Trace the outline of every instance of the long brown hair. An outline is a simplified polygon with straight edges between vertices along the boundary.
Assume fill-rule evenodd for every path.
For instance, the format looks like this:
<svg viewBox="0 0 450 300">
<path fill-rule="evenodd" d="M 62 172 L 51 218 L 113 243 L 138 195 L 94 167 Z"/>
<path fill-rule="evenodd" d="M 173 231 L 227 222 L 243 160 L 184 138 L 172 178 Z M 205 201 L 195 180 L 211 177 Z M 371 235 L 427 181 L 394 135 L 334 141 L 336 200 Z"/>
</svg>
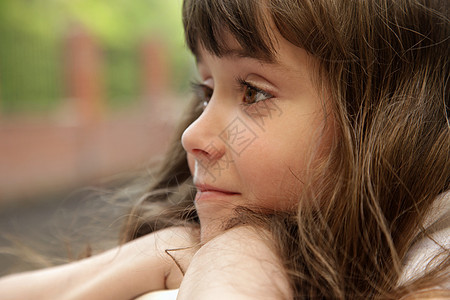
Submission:
<svg viewBox="0 0 450 300">
<path fill-rule="evenodd" d="M 353 1 L 311 0 L 184 0 L 183 17 L 188 47 L 196 55 L 199 45 L 219 57 L 228 49 L 222 38 L 224 32 L 230 33 L 244 50 L 259 58 L 274 59 L 276 53 L 270 30 L 272 21 L 283 38 L 307 51 L 321 63 L 317 71 L 317 87 L 327 89 L 332 100 L 338 131 L 330 154 L 324 161 L 318 174 L 321 185 L 302 194 L 299 199 L 324 204 L 318 211 L 299 208 L 298 212 L 267 216 L 267 226 L 272 232 L 291 282 L 295 298 L 323 298 L 352 299 L 397 298 L 438 285 L 448 280 L 449 250 L 443 250 L 439 266 L 414 282 L 397 284 L 406 255 L 419 234 L 428 234 L 423 220 L 439 195 L 449 190 L 450 164 L 450 135 L 448 115 L 449 39 L 448 1 L 378 0 Z M 172 224 L 199 225 L 193 203 L 194 192 L 185 153 L 180 144 L 181 133 L 201 112 L 198 108 L 198 99 L 194 101 L 153 184 L 135 207 L 126 224 L 123 235 L 125 241 Z"/>
</svg>

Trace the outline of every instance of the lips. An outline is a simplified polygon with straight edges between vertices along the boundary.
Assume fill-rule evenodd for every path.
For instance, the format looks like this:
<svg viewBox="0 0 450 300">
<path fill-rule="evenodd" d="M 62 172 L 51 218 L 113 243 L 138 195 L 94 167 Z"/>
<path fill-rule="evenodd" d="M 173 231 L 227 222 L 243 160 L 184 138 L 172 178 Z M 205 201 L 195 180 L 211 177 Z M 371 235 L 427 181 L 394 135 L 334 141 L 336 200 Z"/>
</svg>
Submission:
<svg viewBox="0 0 450 300">
<path fill-rule="evenodd" d="M 196 201 L 210 199 L 220 199 L 229 197 L 241 194 L 239 193 L 206 184 L 195 184 L 195 185 L 197 189 Z"/>
<path fill-rule="evenodd" d="M 226 194 L 239 194 L 239 193 L 223 189 L 206 184 L 195 184 L 196 187 L 198 191 L 202 192 L 206 192 L 211 191 L 218 192 Z"/>
</svg>

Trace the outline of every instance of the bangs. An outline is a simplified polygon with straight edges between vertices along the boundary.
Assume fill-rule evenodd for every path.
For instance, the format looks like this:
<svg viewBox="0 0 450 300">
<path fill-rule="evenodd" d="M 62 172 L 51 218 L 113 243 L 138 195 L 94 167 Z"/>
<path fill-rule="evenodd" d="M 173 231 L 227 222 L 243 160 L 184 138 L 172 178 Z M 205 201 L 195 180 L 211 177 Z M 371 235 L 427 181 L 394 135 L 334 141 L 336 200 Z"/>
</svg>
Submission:
<svg viewBox="0 0 450 300">
<path fill-rule="evenodd" d="M 271 34 L 269 14 L 261 4 L 262 0 L 250 0 L 246 1 L 238 0 L 185 0 L 183 4 L 183 21 L 186 41 L 188 46 L 194 55 L 198 58 L 199 50 L 199 45 L 209 52 L 219 57 L 226 55 L 231 50 L 237 49 L 230 49 L 225 38 L 228 34 L 238 42 L 244 55 L 268 61 L 274 61 L 276 52 L 274 45 L 274 38 Z"/>
</svg>

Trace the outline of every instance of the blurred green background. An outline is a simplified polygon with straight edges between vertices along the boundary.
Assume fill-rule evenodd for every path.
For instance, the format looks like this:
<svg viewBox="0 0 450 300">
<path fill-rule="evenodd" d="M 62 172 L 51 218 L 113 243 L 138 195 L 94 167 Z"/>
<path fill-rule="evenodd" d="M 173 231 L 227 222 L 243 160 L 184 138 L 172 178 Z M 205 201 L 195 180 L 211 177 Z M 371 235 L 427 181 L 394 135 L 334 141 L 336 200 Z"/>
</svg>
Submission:
<svg viewBox="0 0 450 300">
<path fill-rule="evenodd" d="M 58 108 L 67 95 L 65 83 L 64 59 L 67 36 L 74 24 L 83 27 L 90 35 L 94 36 L 102 52 L 102 86 L 107 108 L 114 110 L 132 105 L 140 98 L 143 89 L 141 77 L 140 49 L 147 39 L 156 39 L 166 48 L 170 70 L 170 84 L 173 92 L 180 93 L 187 90 L 189 74 L 192 68 L 192 61 L 185 48 L 183 37 L 181 17 L 181 0 L 4 0 L 0 2 L 0 115 L 9 116 L 24 113 L 47 113 Z"/>
</svg>

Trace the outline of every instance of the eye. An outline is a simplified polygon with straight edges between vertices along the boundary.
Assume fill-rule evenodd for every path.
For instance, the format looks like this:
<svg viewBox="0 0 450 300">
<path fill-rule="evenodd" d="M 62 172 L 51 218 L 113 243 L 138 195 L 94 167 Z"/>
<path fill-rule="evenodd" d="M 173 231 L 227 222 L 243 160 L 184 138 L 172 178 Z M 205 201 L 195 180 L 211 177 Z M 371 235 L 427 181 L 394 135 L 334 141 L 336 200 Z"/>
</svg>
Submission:
<svg viewBox="0 0 450 300">
<path fill-rule="evenodd" d="M 201 104 L 203 109 L 206 107 L 209 102 L 211 98 L 213 93 L 213 89 L 204 84 L 193 82 L 191 85 L 194 92 Z"/>
<path fill-rule="evenodd" d="M 240 85 L 244 91 L 243 102 L 244 105 L 251 105 L 268 99 L 273 98 L 273 95 L 255 86 L 244 80 L 240 79 L 238 80 Z"/>
</svg>

